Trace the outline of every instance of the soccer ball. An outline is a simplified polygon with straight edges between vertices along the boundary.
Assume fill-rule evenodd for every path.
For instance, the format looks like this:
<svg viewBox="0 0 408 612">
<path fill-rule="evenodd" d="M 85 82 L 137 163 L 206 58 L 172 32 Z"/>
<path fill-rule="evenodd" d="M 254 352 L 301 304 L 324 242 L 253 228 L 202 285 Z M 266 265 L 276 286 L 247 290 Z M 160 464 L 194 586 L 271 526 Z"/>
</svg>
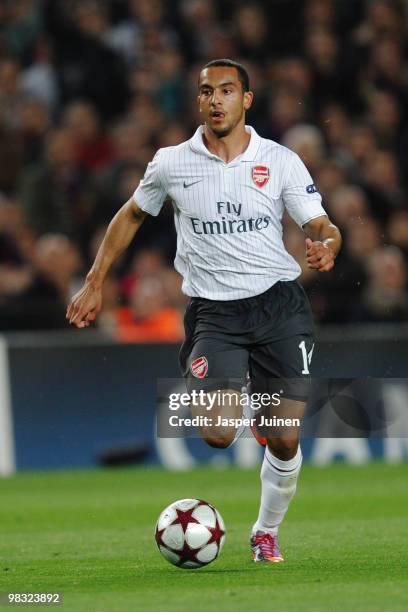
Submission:
<svg viewBox="0 0 408 612">
<path fill-rule="evenodd" d="M 216 559 L 222 549 L 225 539 L 225 525 L 220 513 L 210 504 L 202 500 L 196 499 L 182 499 L 171 504 L 160 514 L 156 526 L 155 538 L 160 551 L 166 560 L 179 567 L 186 569 L 195 569 L 207 565 Z"/>
</svg>

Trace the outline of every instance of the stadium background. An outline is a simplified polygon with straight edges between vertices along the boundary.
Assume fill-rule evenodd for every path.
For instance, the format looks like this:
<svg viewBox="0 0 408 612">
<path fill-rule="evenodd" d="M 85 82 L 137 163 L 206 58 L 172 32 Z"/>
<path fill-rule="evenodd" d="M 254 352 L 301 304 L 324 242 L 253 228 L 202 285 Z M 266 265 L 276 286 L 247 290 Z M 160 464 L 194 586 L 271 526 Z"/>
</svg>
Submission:
<svg viewBox="0 0 408 612">
<path fill-rule="evenodd" d="M 164 460 L 153 439 L 155 377 L 177 377 L 176 348 L 182 337 L 182 315 L 186 300 L 180 290 L 180 280 L 172 268 L 175 244 L 171 205 L 166 205 L 158 218 L 146 221 L 132 246 L 105 283 L 104 307 L 95 330 L 68 330 L 64 310 L 69 299 L 80 286 L 110 218 L 134 190 L 155 150 L 188 139 L 198 123 L 195 101 L 199 67 L 214 57 L 233 57 L 247 65 L 256 99 L 247 119 L 261 135 L 279 141 L 299 153 L 313 175 L 328 212 L 344 233 L 344 247 L 333 273 L 318 278 L 305 267 L 303 235 L 288 218 L 285 222 L 285 242 L 303 268 L 301 280 L 310 296 L 322 344 L 316 355 L 315 375 L 405 377 L 408 351 L 408 216 L 407 179 L 408 127 L 407 2 L 376 0 L 276 0 L 252 2 L 195 0 L 166 2 L 158 0 L 13 0 L 0 5 L 0 319 L 1 439 L 0 464 L 3 474 L 21 468 L 97 465 L 108 457 L 145 461 Z M 391 448 L 359 440 L 350 442 L 345 457 L 356 462 L 367 461 L 374 453 L 398 462 L 404 455 L 403 443 Z M 245 444 L 231 459 L 250 466 L 260 457 Z M 222 454 L 196 447 L 194 457 L 220 463 Z M 191 457 L 185 455 L 180 467 L 188 467 Z M 184 452 L 171 446 L 166 456 Z M 326 462 L 338 455 L 326 451 Z"/>
</svg>

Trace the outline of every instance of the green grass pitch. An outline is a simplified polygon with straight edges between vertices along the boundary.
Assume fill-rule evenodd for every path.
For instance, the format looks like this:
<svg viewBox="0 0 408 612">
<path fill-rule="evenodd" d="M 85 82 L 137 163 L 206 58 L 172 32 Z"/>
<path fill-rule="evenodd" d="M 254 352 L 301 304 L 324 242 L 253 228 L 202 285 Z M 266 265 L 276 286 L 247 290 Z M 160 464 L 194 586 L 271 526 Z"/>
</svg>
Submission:
<svg viewBox="0 0 408 612">
<path fill-rule="evenodd" d="M 257 514 L 259 491 L 259 471 L 200 469 L 187 473 L 170 473 L 154 468 L 113 471 L 62 472 L 25 474 L 0 481 L 0 592 L 63 592 L 62 610 L 122 612 L 137 610 L 168 612 L 180 610 L 230 612 L 253 610 L 293 611 L 387 611 L 408 610 L 408 464 L 396 466 L 373 464 L 364 468 L 338 465 L 323 469 L 303 466 L 297 495 L 281 529 L 281 542 L 287 561 L 278 565 L 254 564 L 249 560 L 248 531 Z M 207 567 L 197 570 L 181 570 L 170 565 L 159 555 L 153 535 L 156 518 L 166 505 L 182 497 L 200 497 L 214 504 L 221 511 L 227 526 L 227 541 L 220 558 Z"/>
</svg>

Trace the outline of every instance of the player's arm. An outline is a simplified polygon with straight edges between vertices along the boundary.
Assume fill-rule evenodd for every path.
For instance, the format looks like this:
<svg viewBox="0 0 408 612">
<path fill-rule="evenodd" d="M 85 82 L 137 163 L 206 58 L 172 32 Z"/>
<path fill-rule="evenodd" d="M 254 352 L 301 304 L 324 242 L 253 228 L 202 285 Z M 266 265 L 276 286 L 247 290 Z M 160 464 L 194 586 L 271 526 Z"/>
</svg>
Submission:
<svg viewBox="0 0 408 612">
<path fill-rule="evenodd" d="M 123 205 L 113 218 L 108 227 L 107 231 L 83 286 L 74 296 L 68 306 L 66 316 L 70 323 L 79 328 L 87 327 L 96 317 L 101 309 L 102 301 L 102 286 L 105 278 L 111 266 L 126 249 L 145 219 L 147 213 L 140 209 L 135 200 L 132 198 Z"/>
<path fill-rule="evenodd" d="M 307 236 L 306 241 L 306 252 L 308 267 L 316 270 L 320 272 L 325 272 L 329 271 L 333 268 L 335 259 L 340 251 L 342 240 L 339 229 L 333 224 L 327 216 L 320 216 L 309 221 L 303 226 L 303 230 Z"/>
</svg>

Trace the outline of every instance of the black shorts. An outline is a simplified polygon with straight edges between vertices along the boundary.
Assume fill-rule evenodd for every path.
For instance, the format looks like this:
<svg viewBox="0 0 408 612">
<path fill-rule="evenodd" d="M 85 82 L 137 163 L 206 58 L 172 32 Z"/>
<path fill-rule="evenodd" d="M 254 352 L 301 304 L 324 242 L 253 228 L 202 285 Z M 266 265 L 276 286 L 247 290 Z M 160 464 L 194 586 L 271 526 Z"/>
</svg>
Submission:
<svg viewBox="0 0 408 612">
<path fill-rule="evenodd" d="M 309 302 L 303 288 L 298 281 L 280 281 L 259 296 L 229 301 L 216 301 L 193 297 L 184 315 L 185 341 L 180 352 L 180 365 L 189 390 L 241 389 L 247 385 L 249 376 L 251 392 L 274 393 L 278 391 L 282 396 L 303 401 L 307 400 L 310 383 L 309 365 L 313 350 L 314 326 Z"/>
</svg>

